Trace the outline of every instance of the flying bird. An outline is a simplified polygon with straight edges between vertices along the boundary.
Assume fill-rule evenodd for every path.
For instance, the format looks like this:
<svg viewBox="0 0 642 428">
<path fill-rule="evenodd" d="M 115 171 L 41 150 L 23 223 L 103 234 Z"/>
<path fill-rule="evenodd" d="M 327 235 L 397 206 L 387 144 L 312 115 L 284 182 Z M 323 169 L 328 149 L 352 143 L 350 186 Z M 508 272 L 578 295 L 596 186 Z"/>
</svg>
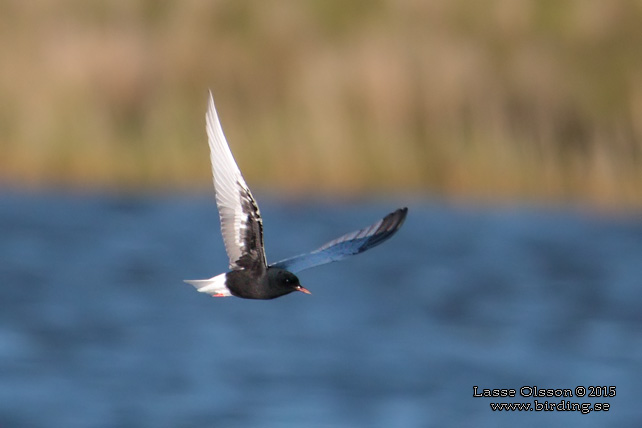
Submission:
<svg viewBox="0 0 642 428">
<path fill-rule="evenodd" d="M 407 215 L 407 208 L 398 209 L 368 227 L 346 234 L 327 243 L 314 251 L 296 256 L 268 265 L 266 258 L 263 239 L 263 224 L 259 208 L 236 163 L 226 140 L 219 121 L 211 92 L 206 117 L 206 128 L 209 142 L 211 163 L 222 234 L 229 261 L 229 272 L 220 274 L 209 279 L 197 280 L 184 280 L 199 291 L 217 297 L 233 296 L 250 299 L 273 299 L 295 291 L 311 294 L 309 290 L 301 285 L 295 273 L 316 266 L 341 260 L 349 256 L 361 253 L 384 242 L 397 232 L 402 225 Z"/>
</svg>

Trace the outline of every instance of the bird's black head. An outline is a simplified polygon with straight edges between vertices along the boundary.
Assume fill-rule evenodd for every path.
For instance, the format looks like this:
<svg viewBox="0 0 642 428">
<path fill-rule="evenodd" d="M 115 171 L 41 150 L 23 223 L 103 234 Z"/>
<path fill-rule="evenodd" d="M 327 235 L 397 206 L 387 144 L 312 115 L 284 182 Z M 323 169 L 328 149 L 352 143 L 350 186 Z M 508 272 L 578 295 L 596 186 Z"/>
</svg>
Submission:
<svg viewBox="0 0 642 428">
<path fill-rule="evenodd" d="M 299 283 L 299 280 L 296 275 L 286 270 L 275 268 L 269 268 L 268 273 L 269 287 L 272 292 L 279 293 L 278 295 L 283 295 L 295 291 L 300 291 L 307 294 L 312 294 L 308 290 Z"/>
</svg>

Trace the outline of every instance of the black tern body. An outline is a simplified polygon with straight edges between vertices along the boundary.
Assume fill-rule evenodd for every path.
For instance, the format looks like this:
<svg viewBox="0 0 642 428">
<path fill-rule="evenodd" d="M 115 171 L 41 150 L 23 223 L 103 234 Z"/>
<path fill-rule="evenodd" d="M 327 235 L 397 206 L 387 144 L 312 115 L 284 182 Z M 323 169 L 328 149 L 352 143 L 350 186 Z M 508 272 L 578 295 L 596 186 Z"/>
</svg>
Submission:
<svg viewBox="0 0 642 428">
<path fill-rule="evenodd" d="M 218 275 L 209 279 L 184 281 L 195 287 L 198 291 L 217 297 L 233 296 L 251 299 L 272 299 L 296 291 L 311 294 L 308 290 L 301 285 L 295 273 L 316 266 L 340 260 L 365 251 L 382 243 L 397 232 L 406 218 L 407 208 L 398 209 L 368 227 L 349 233 L 327 243 L 316 250 L 268 265 L 265 254 L 263 238 L 263 224 L 258 206 L 242 176 L 223 133 L 216 111 L 211 92 L 206 117 L 206 128 L 209 142 L 213 179 L 223 238 L 229 261 L 229 272 Z"/>
</svg>

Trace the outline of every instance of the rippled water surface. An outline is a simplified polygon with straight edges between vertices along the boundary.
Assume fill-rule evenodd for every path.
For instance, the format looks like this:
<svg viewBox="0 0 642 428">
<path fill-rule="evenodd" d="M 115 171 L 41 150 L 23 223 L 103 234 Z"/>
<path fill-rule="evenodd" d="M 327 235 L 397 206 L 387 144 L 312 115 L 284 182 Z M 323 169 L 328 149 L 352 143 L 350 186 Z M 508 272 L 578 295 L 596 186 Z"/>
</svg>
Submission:
<svg viewBox="0 0 642 428">
<path fill-rule="evenodd" d="M 212 197 L 78 196 L 5 192 L 0 197 L 0 427 L 253 427 L 642 426 L 639 396 L 642 386 L 642 219 L 638 216 L 607 218 L 582 214 L 578 209 L 540 210 L 531 207 L 484 209 L 451 206 L 432 201 L 339 203 L 284 202 L 268 197 L 259 198 L 265 223 L 268 260 L 273 261 L 313 248 L 338 235 L 366 225 L 405 203 L 410 209 L 408 220 L 398 235 L 384 245 L 352 259 L 302 272 L 298 277 L 313 294 L 296 293 L 269 302 L 213 298 L 196 292 L 181 280 L 208 277 L 226 270 L 227 263 Z M 610 402 L 609 412 L 491 412 L 489 402 L 534 402 L 534 398 L 473 398 L 473 388 L 574 388 L 578 386 L 616 386 L 615 398 L 566 398 L 574 402 Z M 539 398 L 558 404 L 562 398 Z"/>
</svg>

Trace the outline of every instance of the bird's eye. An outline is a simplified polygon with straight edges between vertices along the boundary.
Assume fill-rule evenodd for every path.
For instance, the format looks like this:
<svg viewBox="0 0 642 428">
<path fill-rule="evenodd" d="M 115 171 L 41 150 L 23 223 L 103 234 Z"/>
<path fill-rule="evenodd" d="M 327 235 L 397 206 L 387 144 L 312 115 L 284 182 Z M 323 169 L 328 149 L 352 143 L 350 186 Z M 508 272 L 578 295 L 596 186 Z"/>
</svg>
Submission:
<svg viewBox="0 0 642 428">
<path fill-rule="evenodd" d="M 286 283 L 290 283 L 290 279 L 288 278 L 286 278 L 285 281 Z"/>
</svg>

